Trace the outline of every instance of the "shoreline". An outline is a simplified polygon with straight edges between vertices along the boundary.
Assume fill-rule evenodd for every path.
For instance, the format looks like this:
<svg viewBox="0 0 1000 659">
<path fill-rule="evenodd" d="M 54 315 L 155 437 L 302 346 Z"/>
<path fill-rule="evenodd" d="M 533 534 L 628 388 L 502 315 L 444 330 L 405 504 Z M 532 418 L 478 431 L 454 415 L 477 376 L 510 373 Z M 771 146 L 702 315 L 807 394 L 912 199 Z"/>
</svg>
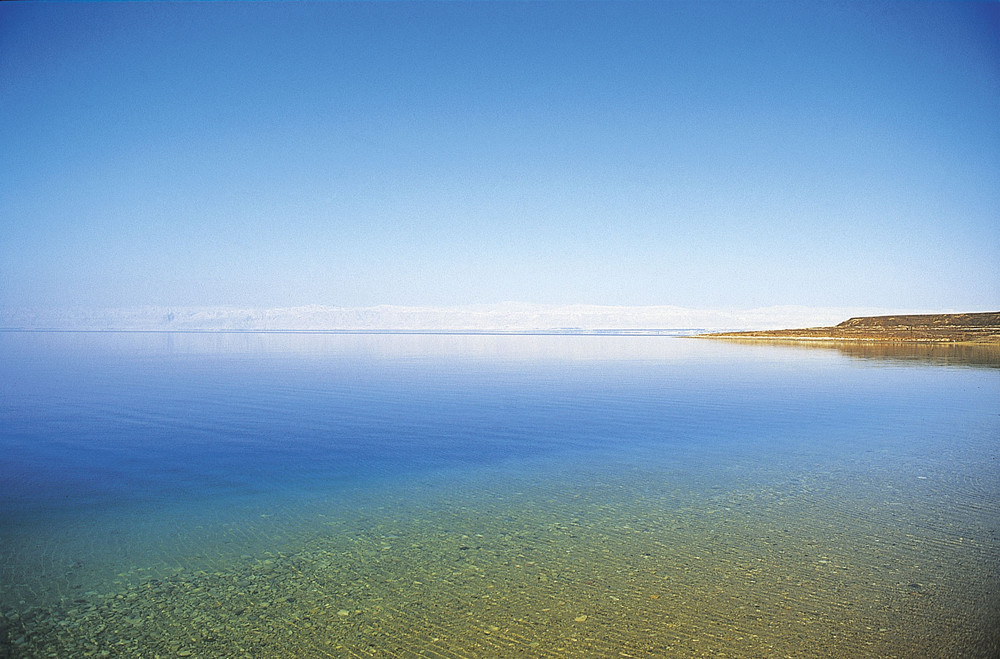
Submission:
<svg viewBox="0 0 1000 659">
<path fill-rule="evenodd" d="M 835 326 L 794 329 L 727 332 L 698 334 L 694 338 L 704 338 L 743 341 L 756 341 L 806 343 L 961 345 L 1000 345 L 1000 312 L 977 313 L 910 315 L 859 317 L 849 319 Z"/>
</svg>

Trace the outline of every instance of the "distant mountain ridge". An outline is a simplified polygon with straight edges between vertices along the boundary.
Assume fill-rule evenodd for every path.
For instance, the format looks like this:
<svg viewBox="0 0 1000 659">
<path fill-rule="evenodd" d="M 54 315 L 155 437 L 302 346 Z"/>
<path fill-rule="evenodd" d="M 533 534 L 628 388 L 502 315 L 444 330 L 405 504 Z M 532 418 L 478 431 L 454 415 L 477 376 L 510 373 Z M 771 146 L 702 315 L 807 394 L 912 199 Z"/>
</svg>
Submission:
<svg viewBox="0 0 1000 659">
<path fill-rule="evenodd" d="M 142 331 L 493 331 L 695 329 L 711 330 L 774 329 L 798 324 L 815 325 L 833 322 L 846 316 L 881 310 L 779 306 L 733 311 L 696 309 L 674 306 L 622 306 L 577 304 L 557 305 L 508 302 L 504 303 L 441 307 L 380 305 L 368 307 L 340 307 L 317 305 L 263 309 L 242 307 L 149 307 L 101 309 L 85 308 L 53 310 L 0 310 L 0 328 L 34 330 Z"/>
</svg>

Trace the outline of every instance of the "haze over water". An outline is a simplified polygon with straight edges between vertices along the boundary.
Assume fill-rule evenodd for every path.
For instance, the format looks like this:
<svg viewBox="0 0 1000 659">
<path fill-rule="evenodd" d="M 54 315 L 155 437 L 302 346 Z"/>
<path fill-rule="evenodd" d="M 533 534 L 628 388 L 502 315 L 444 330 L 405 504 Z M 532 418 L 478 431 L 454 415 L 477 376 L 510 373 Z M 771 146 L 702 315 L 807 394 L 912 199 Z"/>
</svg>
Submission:
<svg viewBox="0 0 1000 659">
<path fill-rule="evenodd" d="M 0 363 L 5 364 L 0 412 L 0 644 L 15 656 L 417 656 L 464 657 L 521 656 L 990 656 L 996 653 L 1000 586 L 999 513 L 1000 362 L 994 352 L 950 349 L 850 355 L 837 350 L 725 343 L 667 336 L 542 336 L 15 333 L 0 333 Z"/>
</svg>

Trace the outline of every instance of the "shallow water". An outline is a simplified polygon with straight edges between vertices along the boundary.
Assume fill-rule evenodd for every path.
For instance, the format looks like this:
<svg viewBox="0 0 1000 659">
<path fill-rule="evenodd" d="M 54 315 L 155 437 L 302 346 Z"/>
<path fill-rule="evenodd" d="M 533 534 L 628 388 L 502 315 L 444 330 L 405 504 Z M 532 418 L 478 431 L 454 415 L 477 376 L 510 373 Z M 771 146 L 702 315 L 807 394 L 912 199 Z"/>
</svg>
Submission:
<svg viewBox="0 0 1000 659">
<path fill-rule="evenodd" d="M 478 657 L 711 656 L 995 656 L 1000 648 L 1000 464 L 1000 367 L 994 355 L 966 350 L 898 353 L 729 343 L 663 336 L 542 336 L 0 333 L 0 656 L 390 656 Z"/>
</svg>

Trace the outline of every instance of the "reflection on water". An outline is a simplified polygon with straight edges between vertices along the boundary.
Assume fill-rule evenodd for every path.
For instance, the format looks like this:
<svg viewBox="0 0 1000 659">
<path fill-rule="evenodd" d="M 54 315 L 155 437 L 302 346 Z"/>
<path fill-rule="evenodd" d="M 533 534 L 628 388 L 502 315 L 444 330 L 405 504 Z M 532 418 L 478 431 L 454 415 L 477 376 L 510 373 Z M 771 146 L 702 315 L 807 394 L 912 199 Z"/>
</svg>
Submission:
<svg viewBox="0 0 1000 659">
<path fill-rule="evenodd" d="M 10 341 L 28 333 L 32 338 L 31 350 L 52 354 L 65 354 L 79 360 L 81 353 L 105 357 L 140 351 L 146 355 L 185 355 L 271 357 L 278 355 L 314 356 L 326 359 L 338 356 L 356 360 L 361 358 L 386 360 L 459 358 L 498 361 L 689 361 L 703 358 L 707 351 L 695 345 L 704 342 L 704 337 L 688 338 L 688 331 L 674 330 L 675 334 L 568 334 L 506 335 L 484 334 L 420 334 L 249 332 L 113 332 L 69 332 L 5 333 L 0 335 Z M 732 350 L 751 350 L 765 346 L 836 352 L 850 357 L 872 360 L 918 362 L 936 365 L 1000 367 L 1000 344 L 960 344 L 895 342 L 711 339 L 715 344 L 734 346 Z M 663 339 L 682 337 L 685 341 L 667 341 Z M 771 359 L 780 359 L 780 353 L 772 352 Z"/>
<path fill-rule="evenodd" d="M 713 339 L 750 346 L 761 345 L 796 348 L 808 350 L 835 351 L 846 356 L 858 359 L 874 361 L 920 363 L 938 366 L 964 366 L 994 368 L 1000 368 L 1000 344 L 959 344 L 904 342 L 791 340 L 770 340 L 756 339 L 752 341 L 740 340 Z"/>
<path fill-rule="evenodd" d="M 690 330 L 662 330 L 657 334 L 505 334 L 329 332 L 0 332 L 0 345 L 6 342 L 45 359 L 61 354 L 75 361 L 86 355 L 110 358 L 124 354 L 142 355 L 146 359 L 170 355 L 189 355 L 241 357 L 312 356 L 325 360 L 336 358 L 380 360 L 418 359 L 422 361 L 446 358 L 501 360 L 505 362 L 541 360 L 582 361 L 662 360 L 695 359 L 704 352 L 692 343 L 664 342 L 665 338 L 690 335 Z"/>
<path fill-rule="evenodd" d="M 908 344 L 881 344 L 838 345 L 837 349 L 842 353 L 853 358 L 892 361 L 921 362 L 937 365 L 1000 368 L 1000 345 L 932 345 L 916 343 Z"/>
<path fill-rule="evenodd" d="M 65 335 L 0 335 L 0 453 L 0 657 L 155 656 L 728 657 L 994 657 L 1000 650 L 1000 445 L 1000 373 L 992 356 L 967 346 L 785 346 L 642 336 Z"/>
</svg>

